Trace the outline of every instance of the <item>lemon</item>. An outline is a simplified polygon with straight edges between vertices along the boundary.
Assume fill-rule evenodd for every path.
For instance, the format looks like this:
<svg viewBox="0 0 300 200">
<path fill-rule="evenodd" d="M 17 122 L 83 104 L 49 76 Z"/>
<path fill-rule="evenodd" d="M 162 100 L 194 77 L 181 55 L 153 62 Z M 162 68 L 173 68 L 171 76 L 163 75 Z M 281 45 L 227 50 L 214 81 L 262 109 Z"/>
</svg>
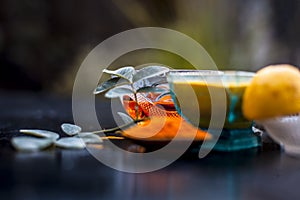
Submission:
<svg viewBox="0 0 300 200">
<path fill-rule="evenodd" d="M 264 68 L 258 71 L 252 80 L 250 84 L 246 89 L 243 98 L 243 103 L 242 107 L 244 116 L 248 119 L 253 120 L 258 120 L 294 114 L 300 112 L 300 71 L 296 67 L 285 64 L 280 65 L 271 65 Z"/>
</svg>

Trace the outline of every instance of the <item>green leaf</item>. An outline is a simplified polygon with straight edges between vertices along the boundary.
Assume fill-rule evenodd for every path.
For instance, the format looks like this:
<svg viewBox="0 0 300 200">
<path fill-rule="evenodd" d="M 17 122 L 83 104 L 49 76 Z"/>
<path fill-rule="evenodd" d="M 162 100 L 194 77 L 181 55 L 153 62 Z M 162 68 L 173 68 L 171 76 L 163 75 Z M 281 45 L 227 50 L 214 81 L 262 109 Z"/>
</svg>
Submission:
<svg viewBox="0 0 300 200">
<path fill-rule="evenodd" d="M 161 66 L 149 66 L 144 68 L 143 68 L 137 71 L 133 76 L 133 82 L 135 82 L 144 79 L 163 74 L 169 71 L 169 68 Z"/>
<path fill-rule="evenodd" d="M 168 91 L 168 89 L 155 87 L 142 87 L 144 88 L 139 88 L 137 91 L 137 93 L 146 93 L 151 92 L 156 93 L 160 93 Z"/>
<path fill-rule="evenodd" d="M 131 82 L 132 82 L 132 78 L 135 73 L 136 73 L 135 69 L 131 66 L 126 66 L 128 67 L 123 67 L 116 70 L 110 70 L 104 69 L 103 72 L 114 76 L 120 77 L 126 79 Z"/>
<path fill-rule="evenodd" d="M 105 92 L 105 97 L 108 98 L 114 98 L 121 97 L 125 95 L 133 94 L 134 92 L 131 90 L 127 88 L 114 88 L 110 90 L 106 93 Z"/>
<path fill-rule="evenodd" d="M 97 87 L 94 91 L 93 93 L 96 94 L 102 93 L 117 86 L 119 86 L 124 84 L 131 83 L 126 79 L 124 79 L 119 77 L 115 77 L 115 78 L 110 79 L 97 86 Z"/>
<path fill-rule="evenodd" d="M 133 123 L 134 121 L 130 116 L 126 114 L 121 112 L 117 112 L 120 117 L 121 117 L 125 124 Z"/>
</svg>

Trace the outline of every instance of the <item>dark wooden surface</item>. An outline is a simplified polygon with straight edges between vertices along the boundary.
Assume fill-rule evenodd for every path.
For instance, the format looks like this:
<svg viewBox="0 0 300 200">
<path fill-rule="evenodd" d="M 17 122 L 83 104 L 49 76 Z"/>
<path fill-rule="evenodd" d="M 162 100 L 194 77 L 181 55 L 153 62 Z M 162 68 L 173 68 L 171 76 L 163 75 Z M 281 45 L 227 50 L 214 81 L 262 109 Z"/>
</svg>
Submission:
<svg viewBox="0 0 300 200">
<path fill-rule="evenodd" d="M 15 93 L 0 92 L 0 199 L 300 199 L 300 159 L 293 158 L 285 155 L 277 148 L 266 147 L 231 153 L 224 153 L 212 152 L 203 159 L 198 159 L 196 154 L 188 153 L 167 167 L 158 171 L 144 174 L 133 174 L 120 172 L 103 165 L 85 150 L 72 150 L 52 149 L 35 153 L 24 153 L 16 152 L 10 144 L 10 137 L 20 135 L 17 130 L 21 128 L 38 128 L 56 131 L 63 135 L 59 129 L 61 122 L 72 122 L 71 99 L 41 94 Z M 108 101 L 104 100 L 99 105 L 101 112 L 106 115 L 101 120 L 104 127 L 114 126 L 108 107 Z M 109 154 L 111 149 L 103 148 Z"/>
</svg>

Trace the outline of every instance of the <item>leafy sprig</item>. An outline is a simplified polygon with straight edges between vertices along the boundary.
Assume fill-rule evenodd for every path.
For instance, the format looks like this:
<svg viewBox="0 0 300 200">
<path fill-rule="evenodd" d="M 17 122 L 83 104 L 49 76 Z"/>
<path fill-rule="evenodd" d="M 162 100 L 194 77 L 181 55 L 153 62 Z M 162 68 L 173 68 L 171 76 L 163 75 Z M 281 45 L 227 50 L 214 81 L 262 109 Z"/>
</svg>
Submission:
<svg viewBox="0 0 300 200">
<path fill-rule="evenodd" d="M 143 81 L 152 77 L 161 75 L 167 73 L 169 70 L 169 68 L 163 66 L 155 65 L 149 65 L 139 70 L 135 70 L 134 67 L 130 66 L 123 67 L 116 70 L 109 70 L 105 69 L 103 72 L 111 75 L 111 79 L 105 81 L 99 85 L 97 87 L 94 91 L 94 94 L 98 94 L 105 93 L 105 97 L 110 98 L 119 98 L 125 95 L 129 95 L 133 97 L 135 104 L 135 121 L 138 120 L 139 116 L 138 104 L 139 104 L 137 96 L 138 93 L 157 92 L 164 92 L 167 90 L 153 86 L 143 86 L 139 87 L 139 82 Z"/>
</svg>

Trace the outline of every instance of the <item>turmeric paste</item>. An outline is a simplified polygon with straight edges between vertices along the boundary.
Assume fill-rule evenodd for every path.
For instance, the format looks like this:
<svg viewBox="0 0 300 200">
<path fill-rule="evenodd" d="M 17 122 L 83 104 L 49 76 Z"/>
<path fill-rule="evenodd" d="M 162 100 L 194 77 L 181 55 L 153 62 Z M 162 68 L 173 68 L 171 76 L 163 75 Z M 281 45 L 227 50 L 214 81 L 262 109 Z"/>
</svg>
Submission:
<svg viewBox="0 0 300 200">
<path fill-rule="evenodd" d="M 163 117 L 153 116 L 152 118 L 146 121 L 140 123 L 133 127 L 131 127 L 123 131 L 123 135 L 128 138 L 143 140 L 172 140 L 175 136 L 182 140 L 194 138 L 194 140 L 202 140 L 211 138 L 211 134 L 208 133 L 202 130 L 198 129 L 191 125 L 182 118 L 180 117 Z"/>
</svg>

